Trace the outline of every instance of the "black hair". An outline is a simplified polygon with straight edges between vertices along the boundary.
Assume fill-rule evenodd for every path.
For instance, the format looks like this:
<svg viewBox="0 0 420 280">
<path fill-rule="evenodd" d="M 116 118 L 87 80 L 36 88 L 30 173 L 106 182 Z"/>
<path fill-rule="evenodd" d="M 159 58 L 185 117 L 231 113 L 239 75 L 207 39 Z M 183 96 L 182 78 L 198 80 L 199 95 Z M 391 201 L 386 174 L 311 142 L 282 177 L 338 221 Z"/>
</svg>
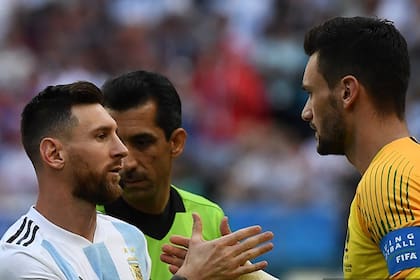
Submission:
<svg viewBox="0 0 420 280">
<path fill-rule="evenodd" d="M 83 81 L 63 85 L 49 86 L 37 94 L 24 108 L 21 115 L 21 140 L 26 153 L 34 165 L 40 160 L 39 145 L 42 139 L 46 137 L 55 137 L 66 134 L 69 128 L 77 124 L 77 120 L 73 118 L 71 110 L 74 105 L 85 104 L 94 104 L 96 103 L 103 104 L 103 96 L 99 88 L 90 82 Z"/>
<path fill-rule="evenodd" d="M 162 75 L 157 73 L 139 70 L 133 72 L 125 73 L 119 76 L 107 80 L 102 87 L 102 91 L 105 99 L 104 103 L 106 107 L 116 111 L 122 111 L 134 108 L 151 100 L 156 104 L 157 109 L 156 124 L 164 131 L 167 141 L 175 129 L 181 127 L 182 123 L 181 101 L 175 88 L 168 78 Z"/>
<path fill-rule="evenodd" d="M 383 19 L 364 17 L 335 17 L 313 28 L 306 33 L 304 41 L 304 49 L 308 56 L 318 53 L 318 69 L 327 82 L 331 90 L 344 75 L 353 75 L 366 87 L 375 105 L 380 111 L 389 113 L 394 111 L 400 119 L 404 119 L 406 94 L 410 75 L 410 66 L 406 40 L 395 27 L 391 21 Z"/>
</svg>

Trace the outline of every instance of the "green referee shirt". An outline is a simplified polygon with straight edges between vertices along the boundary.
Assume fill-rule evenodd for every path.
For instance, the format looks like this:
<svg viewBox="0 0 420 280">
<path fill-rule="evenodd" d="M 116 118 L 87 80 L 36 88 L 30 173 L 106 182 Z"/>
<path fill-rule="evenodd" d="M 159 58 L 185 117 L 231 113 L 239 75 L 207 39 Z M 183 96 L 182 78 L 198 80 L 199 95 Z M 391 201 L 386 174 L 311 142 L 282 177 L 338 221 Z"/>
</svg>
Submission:
<svg viewBox="0 0 420 280">
<path fill-rule="evenodd" d="M 180 235 L 190 237 L 192 233 L 192 213 L 196 212 L 200 215 L 203 225 L 203 235 L 204 239 L 209 240 L 220 237 L 220 224 L 224 214 L 223 210 L 216 204 L 203 197 L 180 189 L 172 185 L 171 187 L 169 202 L 162 214 L 156 215 L 147 214 L 139 211 L 131 207 L 121 198 L 111 204 L 97 207 L 98 210 L 107 214 L 124 220 L 136 226 L 145 234 L 147 241 L 148 249 L 152 262 L 151 280 L 168 280 L 172 277 L 167 264 L 160 261 L 161 248 L 163 244 L 169 243 L 170 236 L 175 235 Z"/>
</svg>

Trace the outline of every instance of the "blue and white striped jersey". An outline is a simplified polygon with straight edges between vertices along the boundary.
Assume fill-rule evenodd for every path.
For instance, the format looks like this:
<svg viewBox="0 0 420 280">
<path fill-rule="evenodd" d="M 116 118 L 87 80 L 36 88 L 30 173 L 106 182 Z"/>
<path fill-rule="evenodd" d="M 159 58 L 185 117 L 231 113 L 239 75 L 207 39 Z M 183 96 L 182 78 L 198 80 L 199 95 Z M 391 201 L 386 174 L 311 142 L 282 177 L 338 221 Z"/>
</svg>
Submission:
<svg viewBox="0 0 420 280">
<path fill-rule="evenodd" d="M 97 218 L 97 224 L 93 243 L 82 237 L 61 228 L 50 222 L 38 212 L 35 208 L 31 207 L 29 211 L 10 227 L 3 236 L 0 242 L 0 279 L 33 279 L 88 280 L 94 280 L 98 279 L 105 280 L 146 280 L 150 279 L 151 263 L 147 248 L 146 240 L 142 232 L 132 225 L 118 219 L 98 213 Z"/>
</svg>

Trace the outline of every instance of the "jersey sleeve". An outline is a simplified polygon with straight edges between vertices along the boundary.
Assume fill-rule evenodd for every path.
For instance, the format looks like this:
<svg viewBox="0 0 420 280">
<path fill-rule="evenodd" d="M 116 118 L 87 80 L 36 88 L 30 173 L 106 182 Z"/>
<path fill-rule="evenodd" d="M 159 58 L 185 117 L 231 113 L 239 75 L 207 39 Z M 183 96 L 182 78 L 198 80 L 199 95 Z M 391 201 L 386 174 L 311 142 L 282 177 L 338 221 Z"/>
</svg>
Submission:
<svg viewBox="0 0 420 280">
<path fill-rule="evenodd" d="M 25 279 L 53 280 L 59 280 L 63 279 L 58 272 L 51 266 L 47 264 L 41 260 L 25 252 L 14 251 L 12 250 L 9 250 L 0 252 L 0 279 L 16 280 Z"/>
<path fill-rule="evenodd" d="M 362 179 L 359 186 L 361 190 L 359 194 L 359 216 L 363 229 L 369 238 L 375 242 L 381 251 L 387 263 L 389 274 L 392 278 L 398 275 L 405 274 L 413 269 L 413 268 L 420 268 L 420 180 L 419 171 L 416 165 L 409 159 L 402 157 L 390 157 L 385 159 L 368 171 Z"/>
</svg>

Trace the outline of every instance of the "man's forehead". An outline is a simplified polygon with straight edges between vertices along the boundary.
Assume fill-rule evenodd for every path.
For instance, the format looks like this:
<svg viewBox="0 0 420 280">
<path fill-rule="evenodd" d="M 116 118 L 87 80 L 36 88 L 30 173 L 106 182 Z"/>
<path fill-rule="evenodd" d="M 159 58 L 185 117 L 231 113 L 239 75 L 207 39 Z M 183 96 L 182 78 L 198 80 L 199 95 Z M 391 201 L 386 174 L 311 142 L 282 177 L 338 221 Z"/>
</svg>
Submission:
<svg viewBox="0 0 420 280">
<path fill-rule="evenodd" d="M 302 82 L 302 86 L 304 87 L 308 87 L 309 86 L 309 82 L 314 75 L 318 72 L 317 69 L 318 59 L 316 54 L 313 55 L 308 58 L 308 59 L 303 76 Z"/>
<path fill-rule="evenodd" d="M 81 105 L 77 105 L 72 107 L 72 115 L 78 119 L 79 125 L 83 125 L 91 127 L 108 126 L 116 126 L 116 124 L 112 117 L 109 114 L 102 105 L 98 104 L 83 104 Z"/>
</svg>

